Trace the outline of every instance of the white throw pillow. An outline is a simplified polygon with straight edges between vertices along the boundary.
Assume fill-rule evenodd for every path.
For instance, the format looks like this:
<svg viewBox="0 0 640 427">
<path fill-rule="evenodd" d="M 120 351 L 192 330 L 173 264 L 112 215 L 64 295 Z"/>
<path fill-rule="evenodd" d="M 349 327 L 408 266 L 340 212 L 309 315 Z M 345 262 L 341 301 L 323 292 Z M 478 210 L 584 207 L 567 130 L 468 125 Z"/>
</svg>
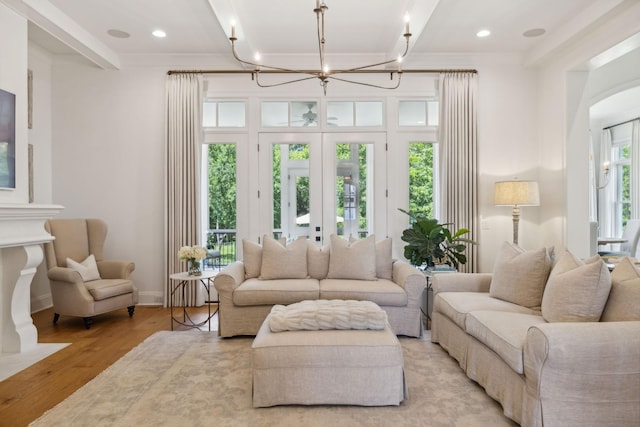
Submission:
<svg viewBox="0 0 640 427">
<path fill-rule="evenodd" d="M 598 257 L 592 257 L 584 262 L 577 258 L 570 251 L 565 251 L 561 256 L 551 272 L 545 289 L 541 307 L 542 316 L 548 322 L 598 322 L 601 316 L 611 288 L 611 276 L 603 260 Z"/>
<path fill-rule="evenodd" d="M 329 270 L 326 278 L 343 279 L 370 280 L 376 280 L 376 262 L 375 239 L 373 234 L 364 239 L 350 242 L 333 234 L 330 237 L 331 242 Z"/>
<path fill-rule="evenodd" d="M 315 243 L 310 240 L 307 240 L 307 267 L 310 278 L 321 280 L 326 278 L 329 270 L 330 252 L 330 246 L 326 244 L 323 248 L 319 248 Z"/>
<path fill-rule="evenodd" d="M 307 246 L 306 237 L 299 238 L 288 245 L 286 247 L 271 237 L 264 235 L 263 240 L 261 269 L 259 278 L 267 280 L 276 279 L 300 279 L 308 277 L 307 268 Z"/>
<path fill-rule="evenodd" d="M 101 279 L 95 258 L 93 254 L 92 254 L 80 263 L 75 261 L 70 258 L 66 258 L 67 267 L 75 271 L 79 272 L 82 278 L 85 282 Z"/>
<path fill-rule="evenodd" d="M 376 276 L 381 279 L 392 280 L 393 270 L 392 247 L 392 238 L 386 238 L 375 243 L 376 261 Z M 359 239 L 349 236 L 349 242 L 352 243 Z"/>
<path fill-rule="evenodd" d="M 546 248 L 533 251 L 528 251 L 508 242 L 504 242 L 499 253 L 494 266 L 493 276 L 490 287 L 490 296 L 522 306 L 532 308 L 540 307 L 545 286 L 552 264 Z"/>
</svg>

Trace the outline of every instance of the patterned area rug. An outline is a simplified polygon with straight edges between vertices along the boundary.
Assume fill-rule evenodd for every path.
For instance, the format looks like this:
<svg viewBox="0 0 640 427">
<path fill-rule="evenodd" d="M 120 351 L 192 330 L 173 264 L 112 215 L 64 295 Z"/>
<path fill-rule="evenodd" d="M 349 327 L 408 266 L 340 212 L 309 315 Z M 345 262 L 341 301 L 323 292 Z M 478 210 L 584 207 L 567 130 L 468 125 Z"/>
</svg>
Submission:
<svg viewBox="0 0 640 427">
<path fill-rule="evenodd" d="M 287 406 L 253 409 L 251 397 L 251 338 L 218 339 L 215 332 L 157 332 L 67 399 L 35 421 L 32 426 L 292 426 L 510 426 L 517 425 L 503 416 L 501 406 L 484 393 L 483 389 L 467 378 L 454 360 L 444 350 L 430 342 L 428 332 L 423 339 L 400 338 L 404 353 L 406 377 L 409 389 L 409 399 L 396 407 L 310 406 Z"/>
</svg>

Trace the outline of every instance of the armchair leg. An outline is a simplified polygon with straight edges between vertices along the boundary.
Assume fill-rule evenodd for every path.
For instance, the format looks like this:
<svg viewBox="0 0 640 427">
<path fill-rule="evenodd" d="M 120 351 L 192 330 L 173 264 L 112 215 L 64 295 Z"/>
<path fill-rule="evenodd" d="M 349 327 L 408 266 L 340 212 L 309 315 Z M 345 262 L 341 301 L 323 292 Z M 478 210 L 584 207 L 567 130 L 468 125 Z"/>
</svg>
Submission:
<svg viewBox="0 0 640 427">
<path fill-rule="evenodd" d="M 85 328 L 89 330 L 93 322 L 93 317 L 85 317 L 84 320 Z"/>
<path fill-rule="evenodd" d="M 54 313 L 53 322 L 54 325 L 58 323 L 57 322 L 59 319 L 60 315 L 58 313 Z"/>
<path fill-rule="evenodd" d="M 132 317 L 134 314 L 135 306 L 129 306 L 128 309 L 129 316 Z"/>
</svg>

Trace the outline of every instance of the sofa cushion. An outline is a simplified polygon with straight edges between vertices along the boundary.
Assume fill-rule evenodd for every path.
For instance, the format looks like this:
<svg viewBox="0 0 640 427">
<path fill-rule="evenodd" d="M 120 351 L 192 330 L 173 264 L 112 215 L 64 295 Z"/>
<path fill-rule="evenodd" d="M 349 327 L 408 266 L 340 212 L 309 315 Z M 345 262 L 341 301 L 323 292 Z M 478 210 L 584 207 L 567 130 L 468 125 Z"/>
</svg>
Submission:
<svg viewBox="0 0 640 427">
<path fill-rule="evenodd" d="M 547 249 L 543 248 L 533 251 L 527 251 L 511 243 L 504 242 L 499 252 L 494 266 L 493 277 L 490 288 L 490 296 L 530 308 L 536 308 L 540 307 L 545 285 L 552 265 Z"/>
<path fill-rule="evenodd" d="M 320 249 L 313 241 L 307 239 L 307 265 L 308 273 L 310 277 L 318 280 L 326 278 L 329 269 L 330 251 L 330 246 L 326 245 Z"/>
<path fill-rule="evenodd" d="M 85 283 L 87 289 L 95 301 L 97 301 L 125 294 L 132 293 L 134 289 L 132 281 L 127 279 L 102 279 L 98 280 L 95 280 Z"/>
<path fill-rule="evenodd" d="M 75 271 L 79 272 L 84 282 L 87 282 L 101 279 L 98 268 L 95 258 L 93 254 L 90 254 L 86 259 L 79 263 L 70 258 L 66 258 L 66 263 L 67 267 Z"/>
<path fill-rule="evenodd" d="M 490 297 L 489 293 L 475 292 L 441 292 L 436 295 L 434 302 L 434 311 L 438 312 L 442 314 L 458 325 L 461 329 L 465 330 L 466 324 L 466 318 L 469 312 L 480 310 L 489 310 L 539 315 L 539 311 L 531 309 L 499 299 Z"/>
<path fill-rule="evenodd" d="M 408 299 L 407 295 L 403 288 L 391 281 L 383 279 L 375 281 L 340 279 L 325 279 L 320 281 L 320 299 L 367 300 L 382 306 L 406 306 Z"/>
<path fill-rule="evenodd" d="M 547 322 L 570 322 L 581 321 L 590 322 L 599 320 L 607 300 L 611 286 L 611 277 L 608 269 L 602 259 L 596 257 L 589 259 L 587 264 L 575 257 L 570 251 L 565 251 L 559 258 L 550 275 L 547 283 L 542 302 L 542 315 Z"/>
<path fill-rule="evenodd" d="M 375 236 L 371 235 L 364 239 L 350 242 L 333 234 L 330 236 L 331 242 L 329 270 L 326 278 L 365 280 L 376 280 L 376 269 Z"/>
<path fill-rule="evenodd" d="M 266 280 L 275 279 L 300 279 L 308 277 L 307 268 L 307 241 L 306 237 L 299 238 L 285 247 L 284 245 L 267 235 L 263 236 L 262 258 L 260 274 L 260 279 Z"/>
<path fill-rule="evenodd" d="M 466 318 L 466 331 L 496 353 L 511 369 L 520 374 L 524 374 L 523 348 L 528 330 L 531 326 L 547 322 L 540 315 L 530 314 L 483 310 L 470 312 Z"/>
<path fill-rule="evenodd" d="M 601 321 L 640 321 L 640 270 L 636 268 L 628 257 L 624 257 L 616 266 L 611 274 L 612 284 L 608 299 L 601 317 Z"/>
<path fill-rule="evenodd" d="M 307 300 L 314 300 L 319 298 L 319 282 L 315 279 L 285 279 L 263 280 L 254 278 L 246 280 L 242 283 L 234 290 L 232 298 L 235 305 L 244 306 L 267 305 L 283 304 L 284 305 Z"/>
</svg>

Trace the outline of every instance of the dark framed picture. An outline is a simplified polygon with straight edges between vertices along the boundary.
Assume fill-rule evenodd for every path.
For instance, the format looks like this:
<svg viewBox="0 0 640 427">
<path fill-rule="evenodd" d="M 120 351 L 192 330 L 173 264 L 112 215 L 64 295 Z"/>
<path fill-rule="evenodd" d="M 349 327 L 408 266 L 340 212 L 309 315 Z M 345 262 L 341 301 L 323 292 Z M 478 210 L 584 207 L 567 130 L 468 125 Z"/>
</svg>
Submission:
<svg viewBox="0 0 640 427">
<path fill-rule="evenodd" d="M 16 129 L 15 125 L 16 119 L 15 94 L 0 89 L 0 188 L 15 189 L 15 159 Z"/>
</svg>

